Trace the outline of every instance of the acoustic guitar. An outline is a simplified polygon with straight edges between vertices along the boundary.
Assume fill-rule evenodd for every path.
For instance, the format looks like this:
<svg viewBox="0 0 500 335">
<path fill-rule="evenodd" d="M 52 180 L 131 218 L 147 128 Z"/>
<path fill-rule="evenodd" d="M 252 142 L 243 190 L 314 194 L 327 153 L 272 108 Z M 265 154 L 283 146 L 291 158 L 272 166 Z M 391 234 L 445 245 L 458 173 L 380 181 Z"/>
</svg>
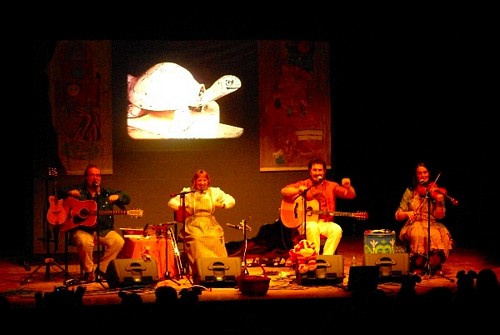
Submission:
<svg viewBox="0 0 500 335">
<path fill-rule="evenodd" d="M 54 180 L 54 192 L 53 190 L 54 195 L 49 196 L 48 200 L 49 202 L 49 207 L 46 216 L 48 222 L 53 225 L 58 225 L 63 224 L 67 217 L 66 211 L 63 206 L 63 199 L 58 199 L 57 192 L 57 182 L 58 181 Z M 49 176 L 57 177 L 58 173 L 56 168 L 49 168 Z"/>
<path fill-rule="evenodd" d="M 68 214 L 66 221 L 60 226 L 60 231 L 66 231 L 71 230 L 80 226 L 95 227 L 97 223 L 97 215 L 128 215 L 137 218 L 143 216 L 143 210 L 139 209 L 131 210 L 98 210 L 97 202 L 93 200 L 80 200 L 70 197 L 63 201 L 63 206 Z"/>
<path fill-rule="evenodd" d="M 307 222 L 318 220 L 319 215 L 326 214 L 334 216 L 350 217 L 361 220 L 366 220 L 368 217 L 368 213 L 359 211 L 357 212 L 328 211 L 319 210 L 319 204 L 317 200 L 313 200 L 307 201 L 304 208 L 304 203 L 303 198 L 299 197 L 293 202 L 282 200 L 280 210 L 280 217 L 283 225 L 289 228 L 296 228 L 304 222 L 304 214 Z"/>
</svg>

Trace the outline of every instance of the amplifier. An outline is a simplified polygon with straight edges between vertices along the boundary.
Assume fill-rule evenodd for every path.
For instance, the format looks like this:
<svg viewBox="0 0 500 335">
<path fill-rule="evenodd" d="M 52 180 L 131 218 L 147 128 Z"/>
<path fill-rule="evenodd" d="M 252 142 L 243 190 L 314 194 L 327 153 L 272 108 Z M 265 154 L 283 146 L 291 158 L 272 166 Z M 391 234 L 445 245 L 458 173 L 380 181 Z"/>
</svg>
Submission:
<svg viewBox="0 0 500 335">
<path fill-rule="evenodd" d="M 110 288 L 133 286 L 145 286 L 153 284 L 159 280 L 158 273 L 158 268 L 156 260 L 152 258 L 151 260 L 135 259 L 115 259 L 110 262 L 106 271 L 106 280 Z"/>
<path fill-rule="evenodd" d="M 371 266 L 379 266 L 379 275 L 381 278 L 392 277 L 401 277 L 405 275 L 409 274 L 409 266 L 410 262 L 408 253 L 383 253 L 369 254 L 365 253 L 363 261 L 364 265 Z"/>
<path fill-rule="evenodd" d="M 316 270 L 312 271 L 302 274 L 297 273 L 296 277 L 297 281 L 297 284 L 306 286 L 309 285 L 328 285 L 342 283 L 344 278 L 344 263 L 342 255 L 318 255 L 316 259 Z"/>
<path fill-rule="evenodd" d="M 202 258 L 196 259 L 196 270 L 193 277 L 194 283 L 208 287 L 237 287 L 237 282 L 236 278 L 241 274 L 242 262 L 241 257 L 221 257 L 219 258 Z"/>
</svg>

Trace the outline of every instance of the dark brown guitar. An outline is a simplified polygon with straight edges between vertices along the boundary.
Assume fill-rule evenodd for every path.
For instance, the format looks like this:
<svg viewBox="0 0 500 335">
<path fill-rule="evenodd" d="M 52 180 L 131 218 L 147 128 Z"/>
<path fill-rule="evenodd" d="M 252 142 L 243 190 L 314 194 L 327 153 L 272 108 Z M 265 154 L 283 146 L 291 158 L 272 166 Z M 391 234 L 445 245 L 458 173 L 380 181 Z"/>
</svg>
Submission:
<svg viewBox="0 0 500 335">
<path fill-rule="evenodd" d="M 131 210 L 98 210 L 97 202 L 93 200 L 85 200 L 81 201 L 71 197 L 69 197 L 63 202 L 63 206 L 68 214 L 66 221 L 61 225 L 60 230 L 63 231 L 67 231 L 82 226 L 91 227 L 95 227 L 97 220 L 97 215 L 127 215 L 138 218 L 143 216 L 143 210 L 139 209 Z"/>
</svg>

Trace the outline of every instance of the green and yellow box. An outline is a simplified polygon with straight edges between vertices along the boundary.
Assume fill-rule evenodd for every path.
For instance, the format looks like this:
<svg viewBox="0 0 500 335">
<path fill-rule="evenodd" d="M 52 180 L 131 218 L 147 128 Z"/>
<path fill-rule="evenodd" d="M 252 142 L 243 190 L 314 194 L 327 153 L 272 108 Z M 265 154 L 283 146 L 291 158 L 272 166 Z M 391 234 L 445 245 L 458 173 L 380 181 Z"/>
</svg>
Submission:
<svg viewBox="0 0 500 335">
<path fill-rule="evenodd" d="M 384 229 L 380 229 L 376 230 L 365 230 L 364 235 L 364 254 L 389 253 L 394 253 L 396 245 L 396 235 L 395 231 Z"/>
</svg>

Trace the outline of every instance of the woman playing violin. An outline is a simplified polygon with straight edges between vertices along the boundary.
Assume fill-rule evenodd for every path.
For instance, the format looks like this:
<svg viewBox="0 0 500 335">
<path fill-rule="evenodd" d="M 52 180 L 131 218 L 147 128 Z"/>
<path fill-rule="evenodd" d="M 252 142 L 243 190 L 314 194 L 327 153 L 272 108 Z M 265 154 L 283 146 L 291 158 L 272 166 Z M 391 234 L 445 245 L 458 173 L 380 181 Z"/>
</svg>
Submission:
<svg viewBox="0 0 500 335">
<path fill-rule="evenodd" d="M 436 183 L 430 181 L 430 174 L 428 169 L 424 163 L 419 163 L 416 168 L 412 186 L 405 189 L 398 208 L 395 213 L 395 219 L 398 221 L 406 221 L 400 232 L 399 237 L 402 242 L 409 243 L 411 263 L 411 271 L 417 273 L 423 273 L 428 260 L 430 267 L 430 271 L 436 273 L 440 273 L 442 265 L 447 258 L 452 247 L 452 240 L 450 232 L 442 222 L 446 214 L 445 199 L 446 192 L 443 188 L 439 188 Z M 430 222 L 430 252 L 427 251 L 429 245 L 428 238 L 428 225 Z"/>
</svg>

